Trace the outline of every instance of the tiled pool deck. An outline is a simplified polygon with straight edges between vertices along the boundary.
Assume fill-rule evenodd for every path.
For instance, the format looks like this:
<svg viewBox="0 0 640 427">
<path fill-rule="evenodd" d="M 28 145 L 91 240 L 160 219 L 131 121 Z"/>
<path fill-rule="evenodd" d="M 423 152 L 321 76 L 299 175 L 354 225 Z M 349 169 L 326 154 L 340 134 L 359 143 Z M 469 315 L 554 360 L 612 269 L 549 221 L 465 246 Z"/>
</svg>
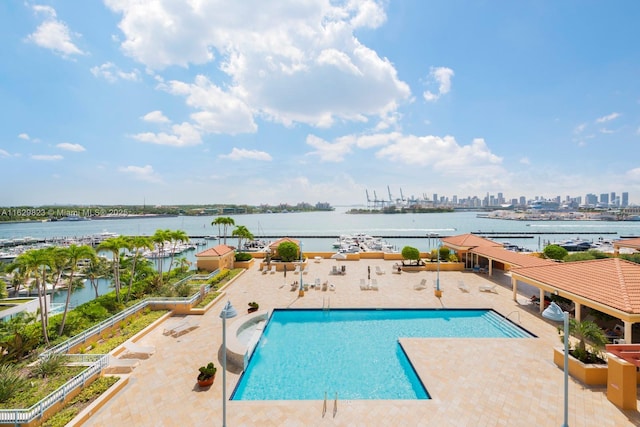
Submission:
<svg viewBox="0 0 640 427">
<path fill-rule="evenodd" d="M 329 391 L 326 413 L 323 417 L 323 399 L 325 390 L 318 390 L 318 401 L 227 401 L 227 426 L 561 426 L 563 418 L 563 372 L 552 363 L 552 347 L 561 345 L 555 326 L 543 319 L 527 305 L 527 296 L 518 296 L 518 302 L 513 301 L 511 290 L 498 284 L 496 293 L 479 292 L 479 286 L 488 282 L 487 277 L 472 273 L 440 272 L 440 283 L 444 293 L 440 300 L 434 296 L 432 285 L 437 273 L 429 272 L 390 274 L 392 263 L 379 260 L 345 262 L 347 275 L 330 277 L 329 270 L 339 262 L 326 259 L 309 265 L 309 272 L 303 276 L 304 282 L 312 283 L 316 277 L 335 283 L 335 291 L 308 290 L 302 298 L 288 286 L 296 278 L 289 272 L 285 286 L 283 273 L 262 274 L 255 265 L 226 288 L 226 297 L 199 319 L 199 327 L 177 338 L 163 335 L 163 327 L 156 328 L 141 340 L 141 344 L 156 346 L 156 353 L 139 365 L 130 375 L 129 383 L 113 398 L 82 425 L 95 427 L 132 426 L 198 426 L 222 424 L 222 377 L 221 362 L 222 322 L 218 315 L 228 298 L 242 316 L 249 301 L 257 301 L 262 309 L 292 307 L 321 308 L 328 298 L 333 308 L 374 308 L 378 307 L 409 308 L 493 308 L 539 337 L 530 339 L 403 339 L 403 345 L 433 399 L 417 401 L 339 401 L 334 415 L 333 391 Z M 640 426 L 640 412 L 620 410 L 606 399 L 606 387 L 587 387 L 569 378 L 569 426 Z M 219 368 L 213 387 L 200 391 L 195 381 L 197 368 L 213 359 Z M 371 266 L 371 276 L 378 281 L 379 291 L 361 291 L 359 280 L 367 277 L 367 266 Z M 231 395 L 240 375 L 239 369 L 229 365 L 227 376 L 227 397 Z M 340 354 L 329 354 L 317 363 L 338 363 Z M 423 278 L 427 278 L 428 288 L 419 292 L 412 287 Z M 456 285 L 461 278 L 472 290 L 468 293 L 460 291 Z M 383 276 L 374 274 L 376 264 L 387 271 Z M 177 323 L 180 319 L 171 318 L 165 324 Z"/>
</svg>

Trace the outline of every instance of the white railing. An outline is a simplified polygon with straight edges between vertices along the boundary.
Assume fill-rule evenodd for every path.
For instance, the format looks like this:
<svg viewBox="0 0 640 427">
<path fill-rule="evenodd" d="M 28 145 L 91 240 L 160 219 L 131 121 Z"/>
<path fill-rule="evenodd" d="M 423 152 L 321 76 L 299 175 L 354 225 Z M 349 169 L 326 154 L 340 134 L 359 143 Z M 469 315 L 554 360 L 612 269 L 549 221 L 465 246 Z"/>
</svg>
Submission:
<svg viewBox="0 0 640 427">
<path fill-rule="evenodd" d="M 44 358 L 54 354 L 64 354 L 70 364 L 87 364 L 88 368 L 40 401 L 29 408 L 23 409 L 8 409 L 0 410 L 0 424 L 12 424 L 17 425 L 27 423 L 42 417 L 47 410 L 56 403 L 64 401 L 68 394 L 78 388 L 83 387 L 87 379 L 101 372 L 109 363 L 109 355 L 83 354 L 66 354 L 70 348 L 84 342 L 89 338 L 97 334 L 143 309 L 154 304 L 164 304 L 191 305 L 200 298 L 200 294 L 196 293 L 190 298 L 168 298 L 160 297 L 148 298 L 136 304 L 83 332 L 41 353 L 39 357 Z M 208 275 L 195 275 L 189 276 L 188 280 L 208 280 L 220 271 L 216 270 Z M 211 285 L 205 285 L 205 294 L 211 290 Z"/>
<path fill-rule="evenodd" d="M 109 360 L 108 355 L 73 355 L 76 356 L 85 356 L 81 358 L 75 357 L 73 359 L 84 359 L 83 361 L 91 363 L 88 368 L 76 376 L 40 401 L 29 408 L 21 409 L 10 409 L 0 410 L 0 424 L 13 424 L 17 425 L 27 423 L 43 416 L 47 409 L 59 402 L 64 401 L 67 396 L 76 389 L 83 387 L 86 381 L 91 377 L 100 373 L 102 369 L 108 366 Z M 93 359 L 92 363 L 89 359 Z"/>
</svg>

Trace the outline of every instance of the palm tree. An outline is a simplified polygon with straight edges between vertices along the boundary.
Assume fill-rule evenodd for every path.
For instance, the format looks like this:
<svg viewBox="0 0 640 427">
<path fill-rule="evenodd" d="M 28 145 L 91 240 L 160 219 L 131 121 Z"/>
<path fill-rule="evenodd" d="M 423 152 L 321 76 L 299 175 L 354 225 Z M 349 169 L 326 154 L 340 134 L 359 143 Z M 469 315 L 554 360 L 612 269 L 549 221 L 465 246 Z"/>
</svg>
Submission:
<svg viewBox="0 0 640 427">
<path fill-rule="evenodd" d="M 57 246 L 50 246 L 45 249 L 49 254 L 51 258 L 51 272 L 53 277 L 52 284 L 52 289 L 54 293 L 56 289 L 60 283 L 63 275 L 67 266 L 67 257 L 66 248 Z"/>
<path fill-rule="evenodd" d="M 253 234 L 244 226 L 243 225 L 239 225 L 233 230 L 232 235 L 238 238 L 238 250 L 241 251 L 243 246 L 242 245 L 243 240 L 253 240 L 254 238 Z"/>
<path fill-rule="evenodd" d="M 170 239 L 171 234 L 171 230 L 167 229 L 164 230 L 158 229 L 151 238 L 151 240 L 159 251 L 160 255 L 164 254 L 164 249 L 165 245 Z M 162 274 L 163 266 L 163 261 L 161 256 L 158 259 L 157 267 L 159 275 L 159 282 L 161 287 L 163 284 L 163 272 Z"/>
<path fill-rule="evenodd" d="M 120 292 L 121 287 L 120 280 L 120 250 L 127 247 L 127 243 L 123 237 L 114 237 L 105 240 L 98 245 L 97 250 L 98 252 L 103 251 L 107 251 L 112 253 L 113 281 L 117 301 L 121 303 Z"/>
<path fill-rule="evenodd" d="M 98 279 L 109 275 L 110 271 L 109 272 L 110 268 L 106 259 L 102 257 L 97 256 L 95 259 L 91 260 L 89 266 L 85 268 L 84 272 L 95 292 L 95 297 L 98 298 L 99 296 L 99 292 Z"/>
<path fill-rule="evenodd" d="M 608 341 L 605 334 L 598 324 L 592 321 L 583 321 L 579 322 L 572 318 L 573 319 L 569 319 L 569 334 L 574 336 L 578 341 L 578 342 L 573 352 L 575 357 L 585 363 L 593 361 L 589 359 L 598 357 L 600 350 L 606 345 Z M 589 342 L 593 350 L 594 351 L 588 351 L 586 345 L 587 341 Z"/>
<path fill-rule="evenodd" d="M 64 310 L 58 333 L 61 337 L 63 333 L 74 283 L 74 276 L 78 268 L 78 264 L 80 260 L 87 259 L 91 260 L 97 257 L 95 250 L 90 246 L 85 245 L 79 246 L 73 244 L 63 250 L 66 256 L 68 272 L 69 272 L 68 287 Z"/>
<path fill-rule="evenodd" d="M 170 240 L 172 243 L 171 258 L 171 262 L 169 266 L 168 274 L 170 273 L 173 265 L 176 250 L 178 242 L 184 243 L 189 241 L 189 237 L 185 231 L 179 230 L 171 231 L 170 230 L 169 235 Z"/>
<path fill-rule="evenodd" d="M 129 300 L 131 294 L 131 290 L 135 274 L 136 265 L 141 253 L 141 250 L 146 249 L 153 250 L 153 244 L 150 238 L 142 236 L 132 236 L 125 239 L 128 240 L 130 252 L 133 254 L 132 259 L 132 263 L 127 295 L 125 301 Z"/>
<path fill-rule="evenodd" d="M 219 237 L 220 235 L 220 225 L 224 226 L 223 227 L 224 237 L 224 243 L 226 246 L 227 231 L 229 226 L 231 226 L 235 225 L 235 221 L 230 217 L 218 217 L 210 224 L 215 225 L 217 225 L 219 230 Z"/>
<path fill-rule="evenodd" d="M 188 269 L 192 264 L 193 263 L 186 259 L 186 257 L 180 257 L 174 261 L 174 263 L 177 269 L 178 269 L 183 273 L 187 271 Z"/>
<path fill-rule="evenodd" d="M 33 276 L 38 294 L 39 310 L 43 339 L 47 347 L 49 345 L 48 328 L 48 310 L 46 302 L 46 273 L 51 263 L 51 257 L 49 252 L 44 249 L 33 249 L 25 252 L 16 257 L 15 261 L 6 268 L 10 272 L 19 269 L 24 276 L 26 281 Z"/>
</svg>

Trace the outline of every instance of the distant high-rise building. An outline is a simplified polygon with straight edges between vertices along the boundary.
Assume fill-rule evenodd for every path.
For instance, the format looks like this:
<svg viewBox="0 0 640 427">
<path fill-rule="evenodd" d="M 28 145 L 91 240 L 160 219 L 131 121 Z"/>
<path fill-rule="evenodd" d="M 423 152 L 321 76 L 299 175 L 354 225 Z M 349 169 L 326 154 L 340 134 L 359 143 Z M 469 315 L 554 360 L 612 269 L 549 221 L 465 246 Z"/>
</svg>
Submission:
<svg viewBox="0 0 640 427">
<path fill-rule="evenodd" d="M 590 193 L 586 195 L 585 200 L 585 204 L 589 206 L 596 206 L 598 203 L 598 199 L 597 195 Z"/>
<path fill-rule="evenodd" d="M 608 206 L 609 204 L 609 194 L 605 193 L 600 194 L 600 198 L 599 202 L 601 205 Z"/>
<path fill-rule="evenodd" d="M 520 196 L 519 201 L 519 205 L 524 206 L 526 205 L 526 197 L 524 196 Z"/>
<path fill-rule="evenodd" d="M 621 198 L 621 207 L 627 207 L 629 203 L 628 198 L 628 192 L 623 192 Z"/>
<path fill-rule="evenodd" d="M 433 196 L 433 203 L 436 204 L 437 204 L 438 200 L 438 196 L 437 193 L 434 193 Z"/>
<path fill-rule="evenodd" d="M 613 205 L 617 205 L 616 200 L 616 194 L 615 192 L 611 192 L 610 195 L 610 204 Z"/>
</svg>

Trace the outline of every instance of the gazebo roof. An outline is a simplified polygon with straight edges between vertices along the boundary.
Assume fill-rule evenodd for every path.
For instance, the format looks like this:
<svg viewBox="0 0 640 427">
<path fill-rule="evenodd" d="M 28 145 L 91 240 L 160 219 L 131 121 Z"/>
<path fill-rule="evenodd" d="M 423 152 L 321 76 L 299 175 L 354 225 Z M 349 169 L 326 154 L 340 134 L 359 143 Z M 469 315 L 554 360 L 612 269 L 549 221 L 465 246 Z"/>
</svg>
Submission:
<svg viewBox="0 0 640 427">
<path fill-rule="evenodd" d="M 515 268 L 516 267 L 542 266 L 551 264 L 555 264 L 555 262 L 547 259 L 540 258 L 534 255 L 515 252 L 507 250 L 501 247 L 493 246 L 483 246 L 479 247 L 476 247 L 470 250 L 471 253 L 475 254 L 507 264 L 508 264 Z"/>
<path fill-rule="evenodd" d="M 502 247 L 502 244 L 470 233 L 464 234 L 455 236 L 445 237 L 441 239 L 443 243 L 448 247 L 455 249 L 469 249 L 477 247 L 484 247 L 491 246 Z"/>
<path fill-rule="evenodd" d="M 221 244 L 198 253 L 194 256 L 199 257 L 218 257 L 226 254 L 230 252 L 234 252 L 234 249 L 226 245 Z"/>
</svg>

